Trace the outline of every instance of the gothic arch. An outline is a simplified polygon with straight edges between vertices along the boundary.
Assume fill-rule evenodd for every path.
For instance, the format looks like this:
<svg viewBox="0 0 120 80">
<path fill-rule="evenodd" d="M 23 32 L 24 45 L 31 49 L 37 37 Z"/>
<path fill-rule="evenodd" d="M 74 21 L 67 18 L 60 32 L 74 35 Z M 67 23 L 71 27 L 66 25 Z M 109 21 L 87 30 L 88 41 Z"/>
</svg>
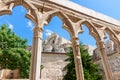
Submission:
<svg viewBox="0 0 120 80">
<path fill-rule="evenodd" d="M 34 22 L 34 24 L 37 24 L 37 21 L 39 21 L 38 17 L 39 19 L 37 12 L 38 14 L 37 9 L 37 8 L 33 6 L 35 5 L 33 5 L 30 3 L 29 3 L 25 0 L 13 1 L 15 0 L 5 0 L 7 1 L 3 0 L 1 1 L 0 2 L 2 6 L 0 6 L 1 10 L 0 8 L 0 15 L 11 14 L 12 14 L 12 9 L 17 6 L 20 5 L 24 6 L 27 10 L 28 12 L 26 15 L 27 18 Z M 31 10 L 32 10 L 32 11 L 31 12 Z"/>
<path fill-rule="evenodd" d="M 57 16 L 62 20 L 63 24 L 63 28 L 67 31 L 68 31 L 71 37 L 74 35 L 75 35 L 74 28 L 73 30 L 73 25 L 71 21 L 72 20 L 69 20 L 68 16 L 65 14 L 59 11 L 55 11 L 57 12 L 54 12 L 47 17 L 46 21 L 49 23 L 54 16 Z"/>
<path fill-rule="evenodd" d="M 30 80 L 35 80 L 35 78 L 37 77 L 38 79 L 36 79 L 37 80 L 40 78 L 39 75 L 40 77 L 40 73 L 39 69 L 40 71 L 41 59 L 37 57 L 42 55 L 41 54 L 37 54 L 36 49 L 40 48 L 39 51 L 40 49 L 41 51 L 41 47 L 40 47 L 42 42 L 42 37 L 41 39 L 42 31 L 43 33 L 41 26 L 44 24 L 39 24 L 40 22 L 41 15 L 37 8 L 31 3 L 30 2 L 29 0 L 28 1 L 26 0 L 0 0 L 0 15 L 11 14 L 12 14 L 12 9 L 16 6 L 21 5 L 25 7 L 28 11 L 28 13 L 26 15 L 27 18 L 34 22 L 35 25 L 34 30 L 33 43 L 32 48 L 33 46 L 32 51 L 31 60 L 30 75 Z M 33 68 L 36 66 L 37 66 L 37 68 Z M 40 51 L 38 52 L 42 53 Z"/>
<path fill-rule="evenodd" d="M 111 40 L 115 43 L 116 46 L 117 44 L 117 53 L 120 53 L 119 49 L 120 50 L 119 44 L 120 46 L 120 42 L 118 38 L 113 30 L 107 27 L 103 30 L 107 33 L 109 34 L 107 35 L 109 35 Z"/>
<path fill-rule="evenodd" d="M 94 25 L 94 23 L 93 25 L 90 21 L 86 20 L 83 20 L 80 24 L 80 30 L 81 28 L 83 32 L 82 25 L 82 24 L 86 25 L 86 26 L 89 30 L 90 35 L 93 36 L 96 41 L 96 42 L 102 40 L 102 39 L 98 31 Z"/>
<path fill-rule="evenodd" d="M 106 31 L 109 35 L 110 34 L 112 40 L 119 44 L 120 44 L 120 41 L 118 37 L 120 34 L 119 28 L 120 26 L 119 21 L 113 19 L 101 14 L 97 13 L 97 14 L 93 11 L 74 4 L 71 1 L 68 6 L 64 3 L 61 2 L 63 1 L 57 0 L 60 2 L 58 2 L 55 0 L 16 0 L 0 0 L 0 15 L 8 14 L 12 14 L 12 11 L 13 7 L 20 5 L 24 6 L 28 11 L 28 12 L 26 15 L 27 18 L 33 21 L 35 25 L 33 43 L 33 51 L 31 69 L 31 73 L 30 80 L 39 80 L 40 78 L 40 68 L 41 62 L 40 64 L 41 59 L 42 37 L 42 32 L 43 32 L 42 28 L 44 24 L 48 21 L 49 22 L 53 16 L 58 16 L 63 22 L 63 28 L 67 30 L 72 38 L 72 40 L 71 40 L 74 47 L 75 58 L 76 64 L 77 79 L 80 80 L 84 80 L 84 76 L 82 70 L 82 65 L 81 63 L 79 53 L 80 55 L 79 44 L 79 40 L 77 36 L 79 32 L 80 29 L 82 33 L 82 26 L 79 27 L 78 25 L 79 23 L 76 21 L 79 21 L 79 19 L 81 23 L 80 24 L 85 24 L 87 28 L 88 28 L 90 33 L 96 40 L 101 51 L 103 59 L 103 61 L 105 65 L 105 74 L 107 79 L 105 80 L 113 80 L 112 75 L 112 74 L 110 71 L 107 58 L 105 54 L 104 45 L 104 44 L 102 41 L 105 36 L 104 32 Z M 95 26 L 97 24 L 103 27 L 103 28 Z M 104 29 L 103 25 L 104 26 L 110 27 Z M 46 10 L 45 9 L 42 11 L 41 7 L 42 8 L 46 8 Z M 72 8 L 71 5 L 74 5 L 75 7 Z M 67 3 L 70 1 L 64 1 Z M 116 34 L 114 30 L 116 30 L 117 33 Z M 76 7 L 78 8 L 76 10 L 75 6 Z M 43 12 L 46 11 L 49 11 L 47 12 Z M 74 19 L 77 18 L 76 20 Z M 41 12 L 40 10 L 41 9 Z M 87 20 L 84 20 L 85 19 Z M 81 21 L 82 20 L 84 21 Z"/>
<path fill-rule="evenodd" d="M 113 79 L 111 70 L 109 66 L 109 64 L 107 58 L 107 56 L 105 50 L 103 39 L 105 38 L 105 34 L 104 30 L 97 27 L 91 22 L 89 21 L 83 21 L 81 24 L 83 23 L 84 24 L 88 27 L 90 34 L 96 39 L 96 43 L 98 48 L 100 51 L 102 63 L 104 68 L 105 74 L 105 75 L 109 77 L 109 78 L 106 77 L 106 80 L 110 80 L 108 79 L 112 80 L 113 80 L 112 77 Z M 82 27 L 82 26 L 81 25 L 81 27 Z"/>
<path fill-rule="evenodd" d="M 119 43 L 120 42 L 114 31 L 107 27 L 104 29 L 106 33 L 107 32 L 109 35 L 111 40 L 113 40 L 116 44 L 116 42 Z"/>
</svg>

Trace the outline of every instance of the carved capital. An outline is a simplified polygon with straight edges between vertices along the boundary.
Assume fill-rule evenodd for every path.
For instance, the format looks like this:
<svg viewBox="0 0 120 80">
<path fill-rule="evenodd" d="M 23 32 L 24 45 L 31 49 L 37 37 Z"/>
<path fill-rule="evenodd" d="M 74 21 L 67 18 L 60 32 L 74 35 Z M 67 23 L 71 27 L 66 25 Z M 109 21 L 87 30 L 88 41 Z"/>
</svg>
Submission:
<svg viewBox="0 0 120 80">
<path fill-rule="evenodd" d="M 41 18 L 39 23 L 38 21 L 39 25 L 38 23 L 39 27 L 43 27 L 43 26 L 48 24 L 48 22 L 44 20 L 42 22 Z"/>
<path fill-rule="evenodd" d="M 104 29 L 97 29 L 98 33 L 99 33 L 100 37 L 102 40 L 106 38 L 107 37 L 105 33 Z"/>
<path fill-rule="evenodd" d="M 75 48 L 78 47 L 79 49 L 79 38 L 77 37 L 73 37 L 71 40 L 72 43 Z"/>
<path fill-rule="evenodd" d="M 34 27 L 33 31 L 35 32 L 40 31 L 38 32 L 43 32 L 43 28 L 38 27 Z"/>
<path fill-rule="evenodd" d="M 76 64 L 78 64 L 82 65 L 81 59 L 80 55 L 78 55 L 76 56 L 77 62 Z"/>
<path fill-rule="evenodd" d="M 100 40 L 100 41 L 97 42 L 97 45 L 100 50 L 105 49 L 105 47 L 104 42 Z"/>
<path fill-rule="evenodd" d="M 73 37 L 71 40 L 71 42 L 75 41 L 79 41 L 79 38 L 77 37 Z"/>
<path fill-rule="evenodd" d="M 42 39 L 42 35 L 43 29 L 39 27 L 36 27 L 32 30 L 34 30 L 34 38 L 38 38 Z"/>
</svg>

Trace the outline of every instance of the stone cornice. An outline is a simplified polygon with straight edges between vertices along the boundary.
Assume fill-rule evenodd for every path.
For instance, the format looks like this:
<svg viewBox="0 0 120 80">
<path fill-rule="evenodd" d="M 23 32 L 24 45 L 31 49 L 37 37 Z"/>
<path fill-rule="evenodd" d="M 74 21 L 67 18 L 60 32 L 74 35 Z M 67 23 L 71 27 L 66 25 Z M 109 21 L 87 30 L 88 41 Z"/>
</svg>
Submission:
<svg viewBox="0 0 120 80">
<path fill-rule="evenodd" d="M 51 2 L 61 6 L 67 8 L 71 9 L 71 11 L 77 11 L 73 13 L 75 14 L 80 13 L 95 19 L 96 21 L 96 19 L 100 20 L 104 22 L 107 22 L 108 24 L 112 24 L 120 27 L 120 21 L 117 20 L 105 15 L 95 11 L 87 8 L 79 5 L 73 2 L 69 1 L 65 0 L 67 1 L 55 0 L 48 0 Z M 69 4 L 68 5 L 68 3 L 69 3 Z M 72 5 L 72 6 L 71 7 L 71 5 Z M 73 8 L 73 6 L 74 6 L 74 7 Z"/>
<path fill-rule="evenodd" d="M 101 27 L 104 27 L 105 26 L 110 28 L 117 32 L 119 32 L 120 28 L 120 21 L 117 20 L 103 14 L 96 12 L 95 11 L 84 7 L 70 1 L 66 1 L 54 0 L 44 0 L 46 1 L 40 0 L 33 0 L 29 1 L 40 11 L 43 9 L 45 11 L 42 11 L 46 13 L 52 10 L 55 11 L 53 10 L 57 10 L 59 12 L 63 12 L 61 13 L 67 15 L 70 20 L 75 23 L 80 21 L 81 20 L 88 20 L 97 25 L 103 26 Z M 99 26 L 95 26 L 97 27 Z"/>
</svg>

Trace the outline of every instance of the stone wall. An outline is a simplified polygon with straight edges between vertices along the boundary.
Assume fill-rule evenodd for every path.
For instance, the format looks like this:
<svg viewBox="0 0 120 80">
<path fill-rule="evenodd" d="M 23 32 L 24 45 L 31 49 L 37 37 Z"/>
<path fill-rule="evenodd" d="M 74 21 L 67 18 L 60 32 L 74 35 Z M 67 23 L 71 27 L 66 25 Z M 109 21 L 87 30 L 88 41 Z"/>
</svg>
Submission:
<svg viewBox="0 0 120 80">
<path fill-rule="evenodd" d="M 65 66 L 65 65 L 68 63 L 64 61 L 67 57 L 68 56 L 64 53 L 42 53 L 42 64 L 44 67 L 41 71 L 42 74 L 41 75 L 42 80 L 62 80 L 63 79 L 63 75 L 64 75 L 63 71 L 62 71 Z"/>
</svg>

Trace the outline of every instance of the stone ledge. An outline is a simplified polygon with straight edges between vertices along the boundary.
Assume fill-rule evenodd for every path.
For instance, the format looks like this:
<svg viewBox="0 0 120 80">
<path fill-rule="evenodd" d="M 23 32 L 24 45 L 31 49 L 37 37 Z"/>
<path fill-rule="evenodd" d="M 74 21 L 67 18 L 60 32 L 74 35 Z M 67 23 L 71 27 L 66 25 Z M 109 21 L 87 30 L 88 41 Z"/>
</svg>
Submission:
<svg viewBox="0 0 120 80">
<path fill-rule="evenodd" d="M 109 23 L 112 24 L 117 25 L 115 26 L 120 26 L 120 21 L 108 16 L 98 12 L 91 9 L 89 9 L 80 5 L 68 0 L 48 0 L 52 2 L 60 5 L 71 9 L 79 12 L 92 17 L 95 18 L 96 18 Z M 71 5 L 72 5 L 72 6 L 71 7 Z"/>
</svg>

